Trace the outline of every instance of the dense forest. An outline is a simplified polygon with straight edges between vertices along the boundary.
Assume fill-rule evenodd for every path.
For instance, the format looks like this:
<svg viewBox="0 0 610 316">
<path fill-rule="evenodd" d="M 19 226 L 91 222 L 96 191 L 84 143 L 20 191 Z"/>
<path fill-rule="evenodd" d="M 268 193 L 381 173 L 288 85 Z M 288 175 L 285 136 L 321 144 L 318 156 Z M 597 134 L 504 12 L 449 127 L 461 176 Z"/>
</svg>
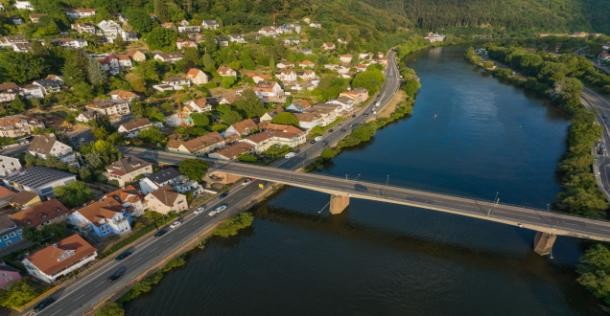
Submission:
<svg viewBox="0 0 610 316">
<path fill-rule="evenodd" d="M 366 0 L 391 12 L 401 12 L 416 26 L 425 30 L 436 30 L 459 27 L 517 31 L 579 31 L 610 32 L 610 1 L 604 0 Z"/>
</svg>

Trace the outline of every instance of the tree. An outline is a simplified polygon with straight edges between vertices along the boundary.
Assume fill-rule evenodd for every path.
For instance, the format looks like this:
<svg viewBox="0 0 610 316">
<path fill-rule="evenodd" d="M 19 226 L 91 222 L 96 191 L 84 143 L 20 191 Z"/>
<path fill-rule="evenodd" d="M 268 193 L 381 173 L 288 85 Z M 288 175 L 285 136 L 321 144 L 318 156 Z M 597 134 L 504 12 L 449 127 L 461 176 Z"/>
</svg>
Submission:
<svg viewBox="0 0 610 316">
<path fill-rule="evenodd" d="M 195 126 L 200 127 L 208 127 L 210 123 L 208 116 L 202 113 L 194 113 L 190 116 Z"/>
<path fill-rule="evenodd" d="M 202 60 L 204 68 L 207 72 L 212 73 L 216 72 L 216 64 L 212 57 L 211 57 L 209 53 L 205 53 L 202 59 Z"/>
<path fill-rule="evenodd" d="M 155 27 L 151 32 L 147 34 L 144 38 L 149 47 L 154 50 L 155 49 L 166 50 L 171 49 L 174 47 L 177 37 L 177 33 L 173 30 L 160 27 Z"/>
<path fill-rule="evenodd" d="M 335 98 L 343 91 L 348 87 L 348 80 L 340 78 L 334 75 L 322 75 L 319 86 L 313 91 L 318 97 L 322 101 L 326 101 Z"/>
<path fill-rule="evenodd" d="M 226 89 L 230 88 L 231 87 L 235 84 L 237 80 L 235 77 L 228 76 L 226 77 L 222 77 L 221 80 L 221 86 Z"/>
<path fill-rule="evenodd" d="M 352 87 L 357 88 L 364 88 L 368 90 L 369 94 L 373 94 L 377 92 L 381 88 L 384 79 L 384 75 L 382 71 L 376 68 L 369 67 L 366 71 L 357 74 L 352 81 Z"/>
<path fill-rule="evenodd" d="M 0 306 L 13 309 L 21 306 L 29 302 L 36 297 L 37 294 L 34 288 L 24 279 L 22 279 L 12 284 L 6 289 L 0 291 Z"/>
<path fill-rule="evenodd" d="M 244 91 L 238 100 L 234 103 L 234 107 L 244 116 L 249 118 L 258 117 L 262 115 L 267 111 L 264 105 L 252 90 L 248 89 L 249 90 Z"/>
<path fill-rule="evenodd" d="M 156 147 L 163 148 L 167 142 L 167 138 L 165 134 L 161 132 L 157 127 L 151 127 L 141 131 L 138 135 L 138 139 L 142 140 L 145 143 L 152 145 Z"/>
<path fill-rule="evenodd" d="M 296 116 L 292 113 L 288 112 L 281 112 L 274 116 L 272 120 L 272 123 L 280 124 L 297 126 L 299 125 L 299 121 Z"/>
<path fill-rule="evenodd" d="M 169 9 L 167 5 L 166 0 L 154 0 L 154 13 L 155 15 L 160 21 L 165 22 L 169 20 L 170 16 Z"/>
<path fill-rule="evenodd" d="M 237 112 L 232 110 L 230 106 L 225 104 L 221 104 L 216 107 L 216 110 L 218 114 L 219 118 L 224 124 L 229 125 L 230 125 L 242 119 L 242 116 Z"/>
<path fill-rule="evenodd" d="M 100 309 L 95 312 L 95 316 L 121 316 L 125 315 L 125 310 L 118 303 L 114 302 L 110 302 L 103 305 Z"/>
<path fill-rule="evenodd" d="M 67 236 L 69 232 L 67 228 L 65 223 L 57 223 L 53 224 L 45 225 L 40 229 L 33 227 L 28 227 L 24 229 L 23 234 L 24 238 L 30 242 L 37 245 L 42 245 L 49 242 L 59 240 Z"/>
<path fill-rule="evenodd" d="M 179 172 L 191 180 L 196 181 L 201 181 L 201 180 L 207 171 L 208 167 L 207 163 L 199 159 L 184 159 L 179 164 Z"/>
<path fill-rule="evenodd" d="M 78 181 L 73 181 L 63 186 L 57 187 L 53 189 L 55 197 L 59 200 L 65 205 L 70 208 L 77 207 L 82 205 L 93 197 L 93 193 L 87 186 L 84 182 Z"/>
<path fill-rule="evenodd" d="M 607 246 L 600 244 L 596 244 L 587 250 L 582 258 L 577 270 L 580 275 L 577 281 L 594 294 L 598 298 L 602 299 L 606 305 L 610 305 L 610 250 Z"/>
<path fill-rule="evenodd" d="M 87 71 L 87 77 L 90 84 L 95 87 L 100 87 L 104 85 L 106 81 L 106 74 L 98 61 L 91 57 L 88 60 L 86 71 Z"/>
<path fill-rule="evenodd" d="M 87 79 L 87 75 L 85 71 L 82 70 L 88 66 L 88 58 L 85 54 L 83 50 L 70 50 L 66 55 L 65 63 L 62 68 L 62 72 L 63 78 L 65 82 L 68 86 L 73 86 L 77 84 L 85 82 Z"/>
<path fill-rule="evenodd" d="M 137 8 L 133 7 L 135 8 L 130 8 L 125 11 L 125 15 L 127 18 L 134 31 L 140 34 L 147 33 L 151 31 L 154 25 L 153 21 L 150 16 L 146 12 L 146 11 L 141 8 Z"/>
<path fill-rule="evenodd" d="M 10 51 L 12 52 L 4 52 L 0 53 L 0 71 L 5 81 L 13 81 L 17 83 L 25 83 L 32 80 L 41 78 L 47 70 L 47 67 L 43 58 L 29 53 L 18 53 Z"/>
</svg>

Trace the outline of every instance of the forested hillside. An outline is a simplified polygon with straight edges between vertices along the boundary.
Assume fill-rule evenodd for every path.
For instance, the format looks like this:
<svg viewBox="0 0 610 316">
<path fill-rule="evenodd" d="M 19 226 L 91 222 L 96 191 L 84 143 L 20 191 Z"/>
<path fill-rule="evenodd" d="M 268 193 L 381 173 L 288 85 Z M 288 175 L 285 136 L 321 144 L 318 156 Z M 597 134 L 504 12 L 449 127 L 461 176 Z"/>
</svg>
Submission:
<svg viewBox="0 0 610 316">
<path fill-rule="evenodd" d="M 365 0 L 392 12 L 401 12 L 416 26 L 425 30 L 437 30 L 445 28 L 464 27 L 468 28 L 475 27 L 512 30 L 517 31 L 581 31 L 610 32 L 610 1 L 604 0 Z"/>
</svg>

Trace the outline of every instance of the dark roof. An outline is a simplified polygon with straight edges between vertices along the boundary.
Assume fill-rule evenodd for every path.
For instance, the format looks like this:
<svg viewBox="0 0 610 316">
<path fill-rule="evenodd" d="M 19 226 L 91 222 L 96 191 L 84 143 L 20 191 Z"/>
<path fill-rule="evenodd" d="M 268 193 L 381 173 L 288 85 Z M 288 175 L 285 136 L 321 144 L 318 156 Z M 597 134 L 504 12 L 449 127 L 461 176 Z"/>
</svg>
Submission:
<svg viewBox="0 0 610 316">
<path fill-rule="evenodd" d="M 10 218 L 8 214 L 4 213 L 0 213 L 0 233 L 3 232 L 12 230 L 16 228 L 17 228 L 17 226 L 15 222 Z"/>
<path fill-rule="evenodd" d="M 69 213 L 69 209 L 62 204 L 59 200 L 51 199 L 23 209 L 11 215 L 11 219 L 22 226 L 28 226 L 37 227 L 43 223 L 61 216 L 67 215 Z"/>
<path fill-rule="evenodd" d="M 24 205 L 28 203 L 37 197 L 38 197 L 38 194 L 28 191 L 22 191 L 17 193 L 17 194 L 13 196 L 10 202 L 11 204 L 20 206 Z"/>
<path fill-rule="evenodd" d="M 180 176 L 180 174 L 177 169 L 173 168 L 174 167 L 168 167 L 170 168 L 165 168 L 148 176 L 149 179 L 155 183 L 160 184 L 164 183 L 168 181 L 176 178 Z"/>
<path fill-rule="evenodd" d="M 35 166 L 24 170 L 18 173 L 11 176 L 6 177 L 6 180 L 10 182 L 15 182 L 32 188 L 36 188 L 55 181 L 63 179 L 69 177 L 76 177 L 73 174 L 58 170 L 39 166 Z"/>
</svg>

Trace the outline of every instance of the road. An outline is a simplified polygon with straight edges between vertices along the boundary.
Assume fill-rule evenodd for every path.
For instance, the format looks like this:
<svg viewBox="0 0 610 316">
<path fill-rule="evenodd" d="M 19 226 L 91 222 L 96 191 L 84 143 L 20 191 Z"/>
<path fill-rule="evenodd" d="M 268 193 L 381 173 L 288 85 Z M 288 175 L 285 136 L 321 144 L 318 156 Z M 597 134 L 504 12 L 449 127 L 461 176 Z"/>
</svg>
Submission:
<svg viewBox="0 0 610 316">
<path fill-rule="evenodd" d="M 610 222 L 569 215 L 524 207 L 498 203 L 419 190 L 361 181 L 350 180 L 342 178 L 310 173 L 296 173 L 292 171 L 279 168 L 261 166 L 231 161 L 222 161 L 210 159 L 206 159 L 213 169 L 239 175 L 282 184 L 331 194 L 346 195 L 350 197 L 410 206 L 506 224 L 518 226 L 550 234 L 602 241 L 610 241 Z M 186 154 L 135 148 L 130 148 L 128 152 L 133 155 L 137 155 L 143 158 L 170 164 L 178 164 L 181 160 L 194 157 Z"/>
<path fill-rule="evenodd" d="M 596 150 L 597 155 L 594 168 L 596 178 L 607 198 L 610 200 L 610 159 L 609 155 L 610 149 L 610 101 L 603 96 L 588 88 L 584 88 L 582 93 L 581 100 L 584 106 L 592 110 L 595 114 L 604 131 L 600 142 L 600 146 Z"/>
<path fill-rule="evenodd" d="M 121 261 L 109 261 L 53 295 L 56 301 L 38 314 L 43 315 L 57 316 L 70 315 L 82 315 L 90 311 L 100 302 L 130 286 L 134 278 L 145 273 L 175 252 L 176 248 L 206 233 L 221 221 L 242 211 L 263 192 L 258 188 L 259 181 L 255 181 L 249 185 L 233 188 L 223 200 L 215 199 L 206 204 L 206 209 L 211 210 L 224 203 L 229 207 L 224 212 L 213 217 L 208 216 L 207 213 L 198 215 L 190 214 L 184 218 L 183 224 L 165 235 L 160 237 L 151 237 L 136 245 L 134 253 L 130 256 Z M 363 123 L 372 114 L 364 115 L 371 112 L 375 102 L 379 99 L 382 106 L 388 102 L 399 88 L 400 80 L 394 52 L 390 51 L 388 55 L 388 66 L 386 70 L 386 79 L 380 93 L 354 117 L 350 117 L 334 130 L 323 137 L 323 141 L 313 144 L 308 144 L 303 147 L 298 155 L 288 160 L 284 159 L 276 162 L 273 166 L 285 169 L 296 170 L 306 162 L 318 156 L 323 149 L 337 142 L 349 133 L 351 126 Z M 109 276 L 121 266 L 127 267 L 127 271 L 123 277 L 115 281 L 109 281 Z"/>
</svg>

